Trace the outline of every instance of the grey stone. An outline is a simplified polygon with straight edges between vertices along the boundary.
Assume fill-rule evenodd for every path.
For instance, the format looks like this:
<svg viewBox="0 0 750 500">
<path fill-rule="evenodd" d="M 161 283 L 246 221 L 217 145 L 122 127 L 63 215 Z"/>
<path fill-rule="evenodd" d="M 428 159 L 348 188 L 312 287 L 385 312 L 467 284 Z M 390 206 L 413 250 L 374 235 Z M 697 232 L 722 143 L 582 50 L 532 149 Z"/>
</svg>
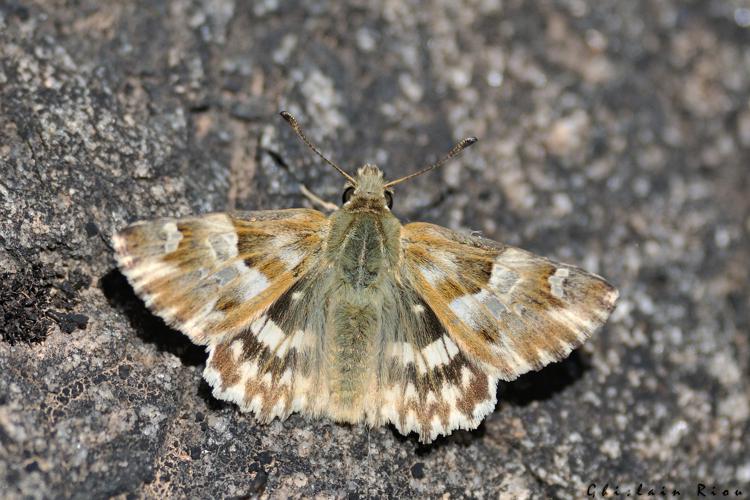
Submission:
<svg viewBox="0 0 750 500">
<path fill-rule="evenodd" d="M 507 1 L 358 4 L 261 2 L 250 5 L 229 0 L 82 2 L 0 2 L 0 493 L 7 498 L 378 496 L 582 497 L 591 483 L 634 493 L 638 484 L 693 494 L 698 482 L 750 493 L 750 376 L 750 189 L 748 137 L 750 109 L 750 36 L 744 11 L 736 1 L 533 2 Z M 288 108 L 327 154 L 350 170 L 366 161 L 376 161 L 392 179 L 434 160 L 462 136 L 479 135 L 481 142 L 450 165 L 398 188 L 394 211 L 404 220 L 423 220 L 490 237 L 601 273 L 621 289 L 621 300 L 608 325 L 570 358 L 500 387 L 498 408 L 476 432 L 457 432 L 426 447 L 390 428 L 367 429 L 297 416 L 265 426 L 214 398 L 200 376 L 206 353 L 150 315 L 114 267 L 108 237 L 130 220 L 231 209 L 267 209 L 306 206 L 301 183 L 331 202 L 340 199 L 341 179 L 301 145 L 275 113 Z"/>
</svg>

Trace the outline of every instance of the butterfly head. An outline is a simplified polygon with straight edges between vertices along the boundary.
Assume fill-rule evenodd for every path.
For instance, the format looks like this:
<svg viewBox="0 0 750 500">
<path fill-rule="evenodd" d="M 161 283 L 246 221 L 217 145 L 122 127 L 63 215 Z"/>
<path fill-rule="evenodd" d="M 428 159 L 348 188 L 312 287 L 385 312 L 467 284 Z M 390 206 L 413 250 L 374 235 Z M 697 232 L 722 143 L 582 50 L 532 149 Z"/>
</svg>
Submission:
<svg viewBox="0 0 750 500">
<path fill-rule="evenodd" d="M 383 173 L 376 165 L 370 164 L 366 164 L 358 170 L 356 179 L 350 180 L 343 194 L 343 205 L 351 208 L 355 208 L 361 206 L 366 206 L 372 208 L 382 208 L 386 207 L 390 210 L 393 204 L 393 194 L 391 190 L 386 188 Z"/>
<path fill-rule="evenodd" d="M 440 166 L 477 141 L 475 137 L 464 138 L 456 144 L 446 155 L 436 162 L 416 172 L 388 182 L 384 180 L 382 171 L 376 166 L 372 164 L 366 164 L 358 170 L 357 177 L 353 177 L 328 159 L 308 140 L 295 118 L 288 112 L 282 110 L 281 115 L 290 125 L 295 132 L 306 145 L 332 167 L 348 180 L 347 187 L 343 195 L 344 206 L 353 209 L 360 206 L 370 209 L 376 209 L 391 208 L 393 203 L 393 194 L 390 188 L 395 185 L 425 173 Z"/>
</svg>

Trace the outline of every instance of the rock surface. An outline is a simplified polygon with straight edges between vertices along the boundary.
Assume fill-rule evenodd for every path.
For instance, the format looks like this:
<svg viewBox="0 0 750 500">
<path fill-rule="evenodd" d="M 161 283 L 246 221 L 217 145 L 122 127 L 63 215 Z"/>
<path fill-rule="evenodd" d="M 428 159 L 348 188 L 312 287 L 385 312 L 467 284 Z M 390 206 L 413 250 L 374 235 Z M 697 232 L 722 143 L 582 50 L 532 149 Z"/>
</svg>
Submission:
<svg viewBox="0 0 750 500">
<path fill-rule="evenodd" d="M 0 492 L 7 498 L 379 496 L 465 496 L 518 498 L 586 495 L 588 485 L 680 489 L 685 498 L 701 483 L 750 492 L 750 275 L 750 11 L 741 1 L 472 1 L 458 8 L 453 1 L 366 3 L 197 0 L 110 2 L 0 1 Z M 621 289 L 621 300 L 608 325 L 569 359 L 501 386 L 499 406 L 477 431 L 456 433 L 427 447 L 388 428 L 370 429 L 295 416 L 266 426 L 212 398 L 200 375 L 206 354 L 147 312 L 115 269 L 108 237 L 130 220 L 232 209 L 264 209 L 306 206 L 302 183 L 330 201 L 339 201 L 341 180 L 299 144 L 276 114 L 281 108 L 294 112 L 323 151 L 350 169 L 365 161 L 377 161 L 391 178 L 414 170 L 446 150 L 460 136 L 477 135 L 482 141 L 459 159 L 398 189 L 394 211 L 404 220 L 424 220 L 498 239 L 600 273 Z"/>
</svg>

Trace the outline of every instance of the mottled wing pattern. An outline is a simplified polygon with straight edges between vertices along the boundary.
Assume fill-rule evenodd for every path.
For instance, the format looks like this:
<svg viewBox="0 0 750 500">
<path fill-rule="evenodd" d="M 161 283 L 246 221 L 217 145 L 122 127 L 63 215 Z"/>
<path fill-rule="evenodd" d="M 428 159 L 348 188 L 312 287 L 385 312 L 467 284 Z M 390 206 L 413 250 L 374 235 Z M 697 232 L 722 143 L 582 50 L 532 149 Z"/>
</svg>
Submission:
<svg viewBox="0 0 750 500">
<path fill-rule="evenodd" d="M 237 403 L 243 411 L 252 411 L 261 422 L 270 422 L 275 416 L 283 419 L 293 412 L 300 411 L 315 415 L 324 415 L 328 400 L 327 381 L 322 370 L 322 346 L 325 319 L 323 308 L 325 288 L 320 286 L 330 274 L 330 270 L 322 268 L 311 271 L 284 293 L 271 307 L 255 320 L 241 333 L 209 347 L 209 357 L 203 375 L 214 388 L 213 392 L 215 397 Z"/>
<path fill-rule="evenodd" d="M 396 298 L 394 325 L 383 333 L 387 341 L 380 378 L 380 419 L 394 424 L 401 433 L 417 432 L 423 442 L 433 441 L 440 434 L 448 434 L 455 428 L 473 429 L 477 427 L 485 415 L 495 408 L 497 377 L 488 373 L 462 353 L 448 331 L 440 322 L 434 311 L 406 281 L 393 287 L 393 294 Z"/>
<path fill-rule="evenodd" d="M 553 361 L 561 360 L 586 340 L 609 317 L 618 296 L 617 290 L 600 277 L 573 266 L 557 263 L 517 248 L 501 245 L 484 239 L 464 236 L 444 228 L 426 223 L 412 223 L 403 227 L 402 237 L 406 277 L 434 310 L 441 324 L 445 325 L 461 351 L 491 374 L 505 380 L 511 380 L 530 370 L 537 370 Z"/>
<path fill-rule="evenodd" d="M 182 219 L 162 219 L 134 224 L 117 233 L 113 239 L 118 264 L 136 292 L 153 312 L 197 343 L 207 345 L 209 356 L 204 374 L 216 397 L 238 403 L 243 410 L 252 411 L 264 422 L 307 407 L 316 412 L 312 399 L 313 366 L 318 366 L 315 347 L 322 336 L 319 330 L 314 336 L 312 328 L 322 329 L 322 321 L 314 314 L 304 314 L 319 289 L 321 252 L 328 226 L 326 216 L 314 210 L 296 209 L 290 210 L 228 214 L 220 213 Z"/>
<path fill-rule="evenodd" d="M 186 334 L 197 344 L 211 345 L 246 330 L 287 290 L 317 262 L 327 228 L 327 218 L 315 210 L 294 209 L 277 211 L 251 212 L 232 214 L 219 213 L 181 219 L 160 219 L 132 224 L 114 235 L 113 241 L 117 263 L 137 293 L 151 310 L 170 325 Z"/>
</svg>

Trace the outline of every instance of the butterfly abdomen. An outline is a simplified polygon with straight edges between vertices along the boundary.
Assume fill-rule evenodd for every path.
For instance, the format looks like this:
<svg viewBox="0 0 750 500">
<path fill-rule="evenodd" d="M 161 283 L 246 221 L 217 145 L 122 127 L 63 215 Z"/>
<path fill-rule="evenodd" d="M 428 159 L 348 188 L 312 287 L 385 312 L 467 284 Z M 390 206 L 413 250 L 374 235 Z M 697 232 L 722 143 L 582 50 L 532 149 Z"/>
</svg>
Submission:
<svg viewBox="0 0 750 500">
<path fill-rule="evenodd" d="M 332 400 L 336 402 L 336 411 L 342 416 L 350 414 L 355 422 L 362 413 L 363 397 L 366 393 L 374 361 L 375 345 L 381 326 L 379 307 L 371 303 L 357 303 L 347 300 L 336 304 L 332 310 L 326 337 L 329 380 Z"/>
</svg>

